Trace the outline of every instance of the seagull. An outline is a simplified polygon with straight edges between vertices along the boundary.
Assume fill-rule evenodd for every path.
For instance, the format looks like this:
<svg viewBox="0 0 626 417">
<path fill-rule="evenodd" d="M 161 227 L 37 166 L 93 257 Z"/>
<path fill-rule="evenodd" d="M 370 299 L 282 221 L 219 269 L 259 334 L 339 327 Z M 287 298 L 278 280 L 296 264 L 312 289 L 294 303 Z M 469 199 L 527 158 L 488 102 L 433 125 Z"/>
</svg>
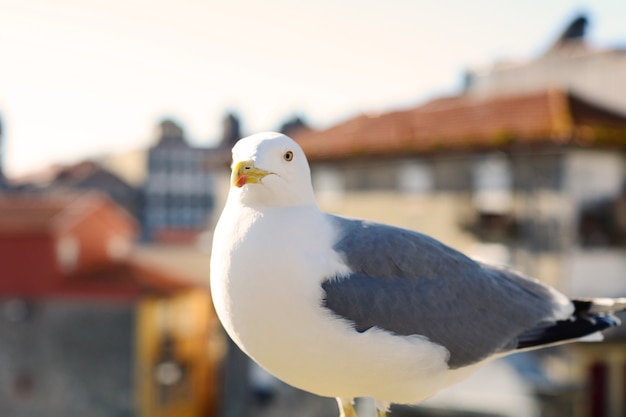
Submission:
<svg viewBox="0 0 626 417">
<path fill-rule="evenodd" d="M 215 230 L 211 258 L 211 290 L 216 312 L 228 335 L 251 358 L 275 376 L 293 386 L 321 396 L 336 397 L 341 417 L 356 417 L 353 402 L 356 397 L 373 397 L 379 417 L 385 416 L 391 403 L 416 404 L 466 377 L 490 360 L 520 351 L 574 341 L 601 338 L 600 331 L 620 324 L 612 313 L 626 309 L 626 298 L 602 298 L 571 300 L 554 289 L 509 269 L 480 263 L 426 235 L 414 231 L 365 220 L 342 217 L 321 211 L 315 200 L 307 157 L 298 144 L 286 135 L 266 131 L 239 140 L 232 149 L 231 189 Z"/>
</svg>

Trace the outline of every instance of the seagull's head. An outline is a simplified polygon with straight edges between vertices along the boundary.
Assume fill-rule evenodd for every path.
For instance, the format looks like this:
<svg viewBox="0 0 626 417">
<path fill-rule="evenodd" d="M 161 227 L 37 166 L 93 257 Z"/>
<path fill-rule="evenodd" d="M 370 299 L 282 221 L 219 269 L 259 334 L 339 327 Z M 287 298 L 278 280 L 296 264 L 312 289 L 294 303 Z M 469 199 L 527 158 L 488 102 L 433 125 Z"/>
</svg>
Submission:
<svg viewBox="0 0 626 417">
<path fill-rule="evenodd" d="M 282 134 L 271 132 L 263 132 L 239 140 L 232 150 L 231 196 L 235 196 L 243 205 L 256 206 L 274 206 L 279 207 L 308 205 L 314 203 L 314 197 L 311 182 L 310 169 L 305 154 L 298 144 L 290 138 Z"/>
</svg>

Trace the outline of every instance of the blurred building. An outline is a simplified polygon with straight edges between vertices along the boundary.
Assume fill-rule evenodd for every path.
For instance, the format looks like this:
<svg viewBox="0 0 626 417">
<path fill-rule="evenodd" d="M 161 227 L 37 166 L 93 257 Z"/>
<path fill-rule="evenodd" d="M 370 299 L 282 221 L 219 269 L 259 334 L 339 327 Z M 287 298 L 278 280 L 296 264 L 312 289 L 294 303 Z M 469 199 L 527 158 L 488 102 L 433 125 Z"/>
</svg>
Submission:
<svg viewBox="0 0 626 417">
<path fill-rule="evenodd" d="M 84 191 L 93 190 L 102 192 L 108 195 L 112 200 L 130 213 L 136 221 L 140 221 L 143 213 L 143 200 L 141 190 L 130 184 L 114 172 L 104 167 L 98 162 L 88 160 L 71 165 L 60 167 L 46 188 L 49 191 Z"/>
<path fill-rule="evenodd" d="M 185 138 L 182 128 L 170 120 L 165 120 L 158 126 L 157 143 L 148 150 L 148 157 L 145 194 L 144 238 L 149 241 L 165 243 L 193 243 L 206 228 L 207 222 L 214 208 L 213 191 L 213 182 L 211 174 L 206 168 L 205 160 L 208 149 L 191 146 Z"/>
<path fill-rule="evenodd" d="M 132 215 L 136 221 L 140 222 L 143 216 L 143 196 L 140 188 L 131 184 L 119 175 L 95 160 L 87 160 L 66 165 L 55 165 L 43 170 L 13 180 L 7 189 L 15 193 L 27 193 L 74 192 L 97 191 L 105 194 Z"/>
<path fill-rule="evenodd" d="M 4 172 L 4 149 L 3 126 L 3 122 L 1 117 L 0 119 L 0 191 L 1 191 L 6 188 L 6 178 Z"/>
<path fill-rule="evenodd" d="M 134 216 L 141 228 L 140 236 L 146 243 L 193 244 L 207 227 L 207 222 L 214 209 L 212 174 L 206 167 L 208 148 L 192 146 L 187 140 L 181 127 L 171 120 L 164 120 L 156 128 L 156 143 L 146 151 L 137 151 L 82 161 L 74 164 L 53 166 L 12 181 L 9 189 L 16 193 L 40 193 L 44 192 L 94 190 L 103 192 Z M 230 135 L 240 132 L 231 126 Z"/>
<path fill-rule="evenodd" d="M 528 62 L 500 62 L 489 68 L 470 70 L 466 75 L 465 93 L 473 96 L 482 97 L 533 92 L 551 88 L 555 88 L 572 92 L 602 106 L 626 114 L 626 48 L 596 48 L 585 39 L 588 20 L 584 15 L 575 18 L 552 43 L 543 54 Z"/>
<path fill-rule="evenodd" d="M 0 415 L 19 417 L 86 415 L 93 416 L 212 416 L 218 408 L 218 363 L 221 357 L 222 339 L 207 289 L 184 274 L 149 264 L 135 255 L 133 242 L 138 226 L 129 214 L 102 194 L 88 194 L 0 195 L 0 264 L 2 268 L 0 283 Z"/>
<path fill-rule="evenodd" d="M 290 136 L 294 135 L 298 133 L 302 133 L 311 131 L 312 129 L 304 119 L 299 115 L 295 115 L 283 122 L 280 127 L 279 132 L 284 134 Z"/>
</svg>

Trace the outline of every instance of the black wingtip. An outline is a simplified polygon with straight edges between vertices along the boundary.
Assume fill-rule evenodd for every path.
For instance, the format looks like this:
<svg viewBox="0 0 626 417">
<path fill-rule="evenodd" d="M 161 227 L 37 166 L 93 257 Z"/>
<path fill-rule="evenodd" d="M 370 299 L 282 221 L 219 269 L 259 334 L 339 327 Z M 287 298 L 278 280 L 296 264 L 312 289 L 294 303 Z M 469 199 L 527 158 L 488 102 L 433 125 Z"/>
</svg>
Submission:
<svg viewBox="0 0 626 417">
<path fill-rule="evenodd" d="M 619 326 L 621 322 L 616 316 L 610 315 L 591 315 L 587 316 L 575 316 L 568 320 L 558 321 L 551 325 L 536 329 L 521 336 L 516 349 L 523 349 L 558 343 L 568 341 L 573 341 L 594 333 L 613 327 Z"/>
</svg>

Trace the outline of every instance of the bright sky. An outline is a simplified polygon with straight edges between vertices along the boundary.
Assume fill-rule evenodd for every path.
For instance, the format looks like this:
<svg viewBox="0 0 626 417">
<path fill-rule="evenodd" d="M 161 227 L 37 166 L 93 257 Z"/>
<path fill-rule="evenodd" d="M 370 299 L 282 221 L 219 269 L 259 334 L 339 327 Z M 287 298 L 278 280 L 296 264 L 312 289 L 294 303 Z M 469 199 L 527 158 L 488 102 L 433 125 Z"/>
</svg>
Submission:
<svg viewBox="0 0 626 417">
<path fill-rule="evenodd" d="M 231 109 L 241 117 L 245 134 L 274 129 L 293 114 L 300 114 L 315 127 L 325 127 L 361 112 L 378 112 L 417 104 L 430 97 L 457 91 L 465 67 L 485 66 L 502 59 L 526 60 L 541 52 L 579 11 L 587 12 L 591 20 L 588 34 L 598 46 L 626 45 L 626 0 L 528 0 L 524 1 L 462 0 L 423 1 L 419 0 L 223 0 L 0 0 L 0 114 L 4 129 L 4 166 L 10 176 L 41 169 L 52 162 L 67 162 L 94 155 L 141 148 L 153 142 L 153 129 L 163 116 L 178 119 L 194 144 L 213 144 L 219 136 L 223 114 Z"/>
</svg>

